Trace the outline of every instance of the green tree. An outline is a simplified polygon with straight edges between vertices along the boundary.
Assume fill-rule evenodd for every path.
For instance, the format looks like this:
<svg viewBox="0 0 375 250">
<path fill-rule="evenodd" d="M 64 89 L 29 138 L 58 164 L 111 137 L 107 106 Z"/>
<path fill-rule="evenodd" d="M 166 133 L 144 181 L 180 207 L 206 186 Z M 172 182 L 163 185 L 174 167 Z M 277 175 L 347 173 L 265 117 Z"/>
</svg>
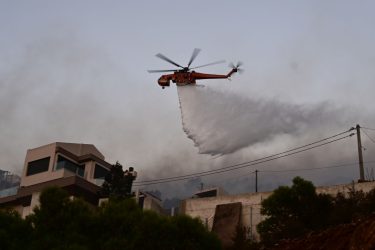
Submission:
<svg viewBox="0 0 375 250">
<path fill-rule="evenodd" d="M 110 199 L 109 202 L 100 207 L 98 228 L 103 228 L 102 233 L 97 238 L 96 247 L 100 246 L 100 249 L 141 249 L 145 250 L 152 249 L 209 249 L 220 249 L 221 246 L 219 241 L 213 233 L 207 231 L 203 224 L 199 220 L 184 216 L 168 217 L 157 214 L 151 211 L 142 211 L 133 199 Z"/>
<path fill-rule="evenodd" d="M 133 199 L 111 199 L 107 202 L 102 204 L 98 211 L 96 218 L 97 224 L 97 231 L 95 239 L 97 248 L 102 249 L 132 249 L 130 246 L 132 245 L 137 233 L 136 229 L 142 218 L 142 211 Z"/>
<path fill-rule="evenodd" d="M 32 228 L 30 224 L 26 221 L 22 219 L 20 215 L 14 210 L 0 210 L 0 248 L 4 250 L 8 250 L 27 249 L 32 240 L 31 233 L 32 235 Z"/>
<path fill-rule="evenodd" d="M 339 192 L 333 200 L 333 210 L 330 217 L 330 224 L 335 225 L 345 223 L 349 223 L 357 219 L 371 215 L 375 210 L 375 189 L 371 190 L 370 192 L 366 193 L 361 190 L 357 191 L 353 188 L 346 194 Z"/>
<path fill-rule="evenodd" d="M 261 249 L 261 247 L 260 243 L 255 240 L 254 235 L 250 235 L 250 237 L 247 236 L 249 229 L 248 227 L 241 226 L 237 226 L 235 235 L 233 238 L 233 242 L 234 242 L 232 247 L 228 248 L 228 250 L 256 250 Z"/>
<path fill-rule="evenodd" d="M 132 196 L 131 191 L 133 182 L 136 177 L 136 173 L 132 167 L 129 168 L 129 170 L 123 170 L 123 166 L 117 161 L 112 167 L 110 173 L 105 177 L 105 181 L 102 186 L 101 195 L 105 197 L 122 198 L 127 198 Z"/>
<path fill-rule="evenodd" d="M 298 237 L 310 231 L 326 227 L 328 224 L 328 217 L 332 208 L 332 198 L 328 195 L 317 195 L 314 184 L 299 177 L 294 177 L 292 187 L 282 186 L 277 189 L 266 199 L 262 201 L 261 214 L 267 216 L 265 220 L 258 224 L 257 229 L 261 237 L 262 242 L 267 245 L 273 244 L 281 239 Z"/>
<path fill-rule="evenodd" d="M 174 249 L 221 249 L 220 242 L 214 234 L 208 231 L 199 220 L 184 216 L 168 217 L 149 211 L 143 211 L 133 199 L 112 199 L 98 207 L 92 206 L 82 200 L 76 198 L 72 199 L 67 192 L 56 186 L 43 190 L 40 196 L 40 205 L 34 209 L 34 213 L 30 215 L 24 221 L 15 211 L 0 211 L 0 249 L 42 249 L 62 250 L 73 249 L 77 250 L 96 249 L 104 250 L 121 249 L 145 249 Z"/>
<path fill-rule="evenodd" d="M 26 219 L 31 222 L 34 227 L 33 241 L 32 248 L 37 249 L 91 249 L 88 247 L 91 239 L 91 233 L 93 226 L 93 209 L 85 202 L 79 199 L 75 199 L 71 200 L 67 192 L 57 187 L 52 187 L 44 190 L 40 196 L 40 205 L 34 209 L 34 213 Z"/>
<path fill-rule="evenodd" d="M 183 215 L 179 215 L 170 218 L 173 226 L 174 232 L 171 233 L 175 238 L 173 242 L 175 244 L 171 249 L 180 249 L 184 250 L 193 249 L 201 250 L 208 249 L 221 249 L 221 244 L 216 235 L 216 234 L 207 231 L 206 227 L 202 224 L 200 220 L 196 218 L 194 219 L 188 216 Z"/>
</svg>

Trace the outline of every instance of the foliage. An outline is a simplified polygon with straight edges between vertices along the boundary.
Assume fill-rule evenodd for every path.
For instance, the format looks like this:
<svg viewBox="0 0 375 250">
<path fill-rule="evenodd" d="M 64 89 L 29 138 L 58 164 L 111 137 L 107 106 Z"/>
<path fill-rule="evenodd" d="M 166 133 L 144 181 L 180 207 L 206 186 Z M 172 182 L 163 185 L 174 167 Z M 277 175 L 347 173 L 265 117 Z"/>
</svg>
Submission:
<svg viewBox="0 0 375 250">
<path fill-rule="evenodd" d="M 105 177 L 105 181 L 102 186 L 101 195 L 105 197 L 109 197 L 107 196 L 118 198 L 128 198 L 132 196 L 131 193 L 132 185 L 135 178 L 133 175 L 129 174 L 128 170 L 124 171 L 122 165 L 118 162 L 116 162 L 112 167 L 110 173 L 106 176 Z"/>
<path fill-rule="evenodd" d="M 303 235 L 309 232 L 324 229 L 330 226 L 351 222 L 359 218 L 368 216 L 375 211 L 375 188 L 366 194 L 362 191 L 349 190 L 348 194 L 338 193 L 335 197 L 325 194 L 317 194 L 314 185 L 310 182 L 298 177 L 294 177 L 292 187 L 282 186 L 277 189 L 266 199 L 262 201 L 261 214 L 266 216 L 265 220 L 258 224 L 257 229 L 261 239 L 261 243 L 265 246 L 269 246 L 274 244 L 281 239 L 295 238 Z"/>
<path fill-rule="evenodd" d="M 102 235 L 97 245 L 103 244 L 102 249 L 121 249 L 126 247 L 126 249 L 193 249 L 220 249 L 220 244 L 216 236 L 206 230 L 202 223 L 199 220 L 184 216 L 168 217 L 162 216 L 150 211 L 142 211 L 135 203 L 132 199 L 118 200 L 111 199 L 100 208 L 99 215 L 100 220 L 99 225 L 100 228 L 111 228 L 111 230 L 106 230 Z"/>
<path fill-rule="evenodd" d="M 184 216 L 168 217 L 157 214 L 151 211 L 142 211 L 133 199 L 117 199 L 113 198 L 99 207 L 94 207 L 79 199 L 71 199 L 66 191 L 56 187 L 52 187 L 43 191 L 40 196 L 40 205 L 34 209 L 34 213 L 23 220 L 15 211 L 0 211 L 0 231 L 1 249 L 51 249 L 55 250 L 70 249 L 84 250 L 89 249 L 100 249 L 104 250 L 123 249 L 220 249 L 221 245 L 216 236 L 208 231 L 199 220 Z"/>
<path fill-rule="evenodd" d="M 316 230 L 322 228 L 328 224 L 328 214 L 330 214 L 332 200 L 330 196 L 326 195 L 320 195 L 316 194 L 315 187 L 312 183 L 299 177 L 294 177 L 292 187 L 282 186 L 275 190 L 271 196 L 264 200 L 262 202 L 261 214 L 268 216 L 265 220 L 258 224 L 257 229 L 261 237 L 262 242 L 267 245 L 271 245 L 281 239 L 290 238 L 294 238 L 302 235 L 311 230 Z"/>
<path fill-rule="evenodd" d="M 47 189 L 40 194 L 40 206 L 35 208 L 34 213 L 27 218 L 30 223 L 34 226 L 34 234 L 32 248 L 37 249 L 68 249 L 74 246 L 74 249 L 90 249 L 86 247 L 90 240 L 90 231 L 92 227 L 92 216 L 93 212 L 87 203 L 79 199 L 75 199 L 71 200 L 67 192 L 57 187 L 53 187 Z"/>
<path fill-rule="evenodd" d="M 333 206 L 332 213 L 330 217 L 330 224 L 335 225 L 345 223 L 349 223 L 355 220 L 369 215 L 375 211 L 375 188 L 366 194 L 362 191 L 357 191 L 352 188 L 349 191 L 347 195 L 342 193 L 338 193 L 336 197 L 334 197 L 333 202 Z"/>
<path fill-rule="evenodd" d="M 31 241 L 31 237 L 32 227 L 24 220 L 20 216 L 16 211 L 10 210 L 0 210 L 0 245 L 1 249 L 5 250 L 10 249 L 27 249 L 27 247 Z"/>
<path fill-rule="evenodd" d="M 261 247 L 260 243 L 255 240 L 254 235 L 250 235 L 250 237 L 247 236 L 248 232 L 250 232 L 250 228 L 241 226 L 237 226 L 236 231 L 236 233 L 233 239 L 234 243 L 232 247 L 228 248 L 228 250 L 256 250 L 261 249 Z"/>
</svg>

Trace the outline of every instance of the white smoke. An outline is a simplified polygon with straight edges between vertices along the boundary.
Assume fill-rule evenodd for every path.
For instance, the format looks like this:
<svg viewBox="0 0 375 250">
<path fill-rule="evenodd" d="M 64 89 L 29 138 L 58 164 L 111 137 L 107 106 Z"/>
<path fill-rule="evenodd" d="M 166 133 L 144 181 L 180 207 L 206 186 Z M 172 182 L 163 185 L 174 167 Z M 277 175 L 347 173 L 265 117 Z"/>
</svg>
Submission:
<svg viewBox="0 0 375 250">
<path fill-rule="evenodd" d="M 284 134 L 293 135 L 297 135 L 302 133 L 313 126 L 316 131 L 320 127 L 336 122 L 336 128 L 340 123 L 339 110 L 334 108 L 326 102 L 318 105 L 306 106 L 286 103 L 276 100 L 247 98 L 234 93 L 217 91 L 207 86 L 198 86 L 188 85 L 186 86 L 178 87 L 178 92 L 181 111 L 183 129 L 189 138 L 192 139 L 201 154 L 220 155 L 229 154 L 258 143 L 270 141 L 276 137 Z"/>
</svg>

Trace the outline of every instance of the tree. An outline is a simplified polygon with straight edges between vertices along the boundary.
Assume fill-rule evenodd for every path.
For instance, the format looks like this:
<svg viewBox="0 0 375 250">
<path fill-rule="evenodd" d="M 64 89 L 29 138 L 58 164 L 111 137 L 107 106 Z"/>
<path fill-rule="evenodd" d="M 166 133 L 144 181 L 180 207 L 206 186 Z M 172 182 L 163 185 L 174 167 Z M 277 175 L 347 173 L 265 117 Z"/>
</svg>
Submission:
<svg viewBox="0 0 375 250">
<path fill-rule="evenodd" d="M 233 246 L 227 249 L 230 250 L 256 250 L 261 249 L 260 243 L 258 242 L 254 239 L 254 235 L 250 235 L 250 237 L 246 236 L 249 232 L 249 227 L 240 226 L 238 225 L 236 229 L 236 233 L 234 237 L 233 238 Z"/>
<path fill-rule="evenodd" d="M 162 249 L 221 249 L 220 243 L 215 234 L 208 231 L 199 220 L 184 216 L 167 217 L 156 213 L 152 211 L 142 211 L 133 199 L 111 199 L 101 207 L 100 206 L 98 227 L 104 229 L 98 239 L 96 245 L 101 246 L 100 249 L 141 249 L 145 250 Z"/>
<path fill-rule="evenodd" d="M 102 186 L 101 195 L 105 197 L 122 198 L 127 198 L 132 196 L 131 191 L 133 182 L 136 178 L 137 174 L 132 167 L 125 171 L 123 170 L 123 166 L 117 161 L 112 167 L 110 173 L 105 176 L 105 181 Z"/>
<path fill-rule="evenodd" d="M 346 194 L 339 192 L 333 200 L 333 209 L 332 213 L 330 217 L 330 224 L 335 225 L 345 223 L 349 223 L 357 219 L 371 215 L 375 210 L 375 189 L 371 190 L 370 192 L 366 193 L 361 190 L 357 191 L 353 188 Z"/>
<path fill-rule="evenodd" d="M 262 201 L 261 214 L 268 216 L 265 220 L 258 224 L 257 229 L 261 237 L 262 242 L 268 245 L 274 244 L 276 242 L 281 239 L 298 237 L 312 230 L 323 228 L 328 225 L 328 216 L 332 206 L 332 198 L 328 195 L 320 195 L 316 194 L 315 186 L 309 181 L 307 181 L 299 177 L 294 177 L 292 187 L 282 186 L 275 190 L 271 196 Z"/>
<path fill-rule="evenodd" d="M 29 216 L 26 221 L 34 227 L 31 231 L 32 239 L 30 245 L 24 248 L 31 249 L 52 249 L 56 250 L 69 249 L 100 249 L 104 250 L 121 249 L 167 249 L 220 249 L 220 242 L 214 234 L 208 231 L 199 220 L 184 216 L 168 217 L 149 211 L 143 211 L 133 199 L 112 199 L 98 207 L 92 207 L 82 200 L 78 199 L 70 199 L 69 194 L 60 188 L 52 187 L 43 191 L 40 196 L 40 206 L 34 209 L 34 214 Z M 19 236 L 14 233 L 14 238 Z"/>
<path fill-rule="evenodd" d="M 33 243 L 31 246 L 32 249 L 91 249 L 88 247 L 91 240 L 93 225 L 93 209 L 85 201 L 78 199 L 70 199 L 69 194 L 63 189 L 56 187 L 51 187 L 42 191 L 40 198 L 40 205 L 34 209 L 34 213 L 27 217 L 27 220 L 34 226 Z"/>
<path fill-rule="evenodd" d="M 4 250 L 21 249 L 27 249 L 32 239 L 31 234 L 32 236 L 32 228 L 30 224 L 26 221 L 22 219 L 20 215 L 14 210 L 0 210 L 0 248 Z"/>
</svg>

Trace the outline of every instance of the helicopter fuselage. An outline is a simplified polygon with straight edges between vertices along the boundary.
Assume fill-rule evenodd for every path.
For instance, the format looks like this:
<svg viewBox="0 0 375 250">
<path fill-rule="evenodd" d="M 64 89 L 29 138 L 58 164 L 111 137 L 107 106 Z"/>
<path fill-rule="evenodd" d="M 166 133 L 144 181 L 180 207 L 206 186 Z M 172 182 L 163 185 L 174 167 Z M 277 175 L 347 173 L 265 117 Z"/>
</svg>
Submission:
<svg viewBox="0 0 375 250">
<path fill-rule="evenodd" d="M 162 75 L 158 80 L 158 84 L 163 88 L 170 86 L 170 80 L 178 86 L 182 86 L 192 84 L 196 84 L 196 80 L 209 79 L 225 79 L 230 77 L 233 73 L 237 72 L 237 68 L 233 68 L 229 73 L 225 75 L 215 74 L 209 74 L 192 71 L 191 72 L 182 70 L 181 71 L 177 71 L 172 74 L 170 74 Z"/>
</svg>

